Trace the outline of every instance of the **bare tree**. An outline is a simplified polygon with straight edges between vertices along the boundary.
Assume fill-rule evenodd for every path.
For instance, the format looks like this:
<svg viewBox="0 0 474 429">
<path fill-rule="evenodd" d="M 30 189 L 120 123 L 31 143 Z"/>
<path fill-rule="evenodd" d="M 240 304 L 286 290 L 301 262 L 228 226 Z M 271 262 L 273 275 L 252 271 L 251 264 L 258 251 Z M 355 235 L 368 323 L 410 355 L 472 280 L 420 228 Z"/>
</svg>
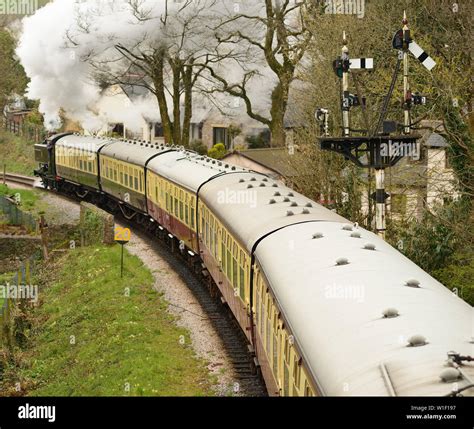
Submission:
<svg viewBox="0 0 474 429">
<path fill-rule="evenodd" d="M 213 84 L 205 90 L 209 93 L 222 92 L 242 99 L 249 117 L 268 126 L 271 132 L 273 146 L 283 146 L 285 142 L 284 119 L 288 104 L 288 98 L 291 84 L 295 78 L 298 67 L 313 37 L 312 32 L 308 30 L 307 23 L 313 7 L 312 2 L 305 0 L 265 0 L 264 5 L 250 14 L 238 12 L 223 18 L 218 25 L 213 25 L 216 48 L 210 55 L 214 57 L 214 61 L 205 64 L 206 78 Z M 258 62 L 258 56 L 262 59 L 265 67 L 269 68 L 276 77 L 276 82 L 271 92 L 270 108 L 268 113 L 257 110 L 248 89 L 253 78 L 260 74 L 259 67 L 248 67 Z M 243 72 L 242 77 L 239 82 L 233 82 L 222 71 L 222 51 L 232 61 L 240 66 Z"/>
<path fill-rule="evenodd" d="M 198 43 L 203 29 L 200 22 L 207 10 L 214 4 L 214 0 L 187 0 L 171 7 L 169 0 L 165 0 L 164 13 L 158 17 L 139 0 L 128 0 L 128 4 L 134 24 L 144 28 L 140 40 L 117 38 L 117 42 L 112 45 L 115 55 L 92 49 L 83 60 L 88 61 L 93 67 L 95 80 L 104 88 L 116 84 L 121 84 L 145 87 L 156 97 L 159 108 L 165 141 L 173 144 L 188 146 L 193 104 L 193 93 L 196 82 L 208 63 L 214 60 L 205 54 L 202 43 Z M 146 29 L 151 27 L 147 24 L 160 26 L 160 38 L 152 39 Z M 86 16 L 77 23 L 80 31 L 89 33 L 89 22 Z M 68 39 L 71 44 L 77 43 L 74 36 L 67 34 Z"/>
</svg>

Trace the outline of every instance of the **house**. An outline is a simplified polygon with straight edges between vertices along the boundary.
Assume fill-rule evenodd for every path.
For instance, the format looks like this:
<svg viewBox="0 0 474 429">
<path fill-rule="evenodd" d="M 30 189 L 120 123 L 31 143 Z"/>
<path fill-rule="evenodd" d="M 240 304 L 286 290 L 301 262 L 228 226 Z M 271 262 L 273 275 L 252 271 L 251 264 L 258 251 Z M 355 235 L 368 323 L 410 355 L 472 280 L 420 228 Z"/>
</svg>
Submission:
<svg viewBox="0 0 474 429">
<path fill-rule="evenodd" d="M 291 184 L 292 180 L 298 173 L 290 161 L 288 149 L 279 147 L 281 148 L 266 148 L 239 150 L 235 150 L 224 156 L 225 161 L 231 164 L 266 174 L 275 179 L 283 181 L 287 184 Z"/>
<path fill-rule="evenodd" d="M 137 85 L 131 85 L 117 84 L 111 86 L 104 90 L 100 99 L 95 105 L 95 109 L 98 115 L 103 118 L 106 125 L 96 132 L 99 135 L 113 135 L 122 138 L 145 140 L 160 143 L 164 142 L 163 132 L 159 115 L 158 105 L 151 95 L 148 89 Z"/>
<path fill-rule="evenodd" d="M 165 141 L 158 105 L 154 97 L 147 88 L 137 85 L 128 85 L 119 84 L 108 87 L 103 93 L 95 108 L 98 115 L 103 118 L 106 125 L 98 131 L 99 135 L 111 134 L 123 138 L 136 139 L 161 143 Z M 228 113 L 223 109 L 219 109 L 213 106 L 205 99 L 195 98 L 193 106 L 192 121 L 190 125 L 190 142 L 200 140 L 208 149 L 218 143 L 223 143 L 229 151 L 237 147 L 246 146 L 246 136 L 255 135 L 266 129 L 261 123 L 247 119 L 246 114 L 238 109 L 229 109 Z"/>
<path fill-rule="evenodd" d="M 442 135 L 444 131 L 440 121 L 421 121 L 420 126 L 419 157 L 405 157 L 394 167 L 385 170 L 385 188 L 389 196 L 386 201 L 387 207 L 387 216 L 395 220 L 408 219 L 420 219 L 426 210 L 433 210 L 436 206 L 458 197 L 455 174 L 450 166 L 449 157 L 449 144 Z M 291 158 L 290 144 L 287 148 L 274 148 L 235 150 L 227 154 L 224 158 L 226 162 L 266 174 L 283 181 L 287 184 L 297 183 L 296 178 L 300 173 Z M 368 214 L 368 189 L 363 189 L 362 194 L 362 212 Z M 365 169 L 361 171 L 362 179 L 367 182 L 369 171 Z M 372 183 L 371 194 L 375 191 Z M 326 203 L 322 198 L 321 203 Z"/>
<path fill-rule="evenodd" d="M 25 118 L 32 110 L 27 108 L 24 97 L 14 94 L 9 100 L 8 104 L 6 104 L 3 111 L 3 115 L 6 122 L 11 124 L 20 125 L 22 124 Z"/>
<path fill-rule="evenodd" d="M 418 132 L 421 136 L 419 143 L 419 156 L 415 159 L 411 157 L 405 157 L 392 168 L 386 169 L 385 176 L 385 187 L 389 197 L 387 201 L 387 215 L 397 220 L 404 219 L 421 218 L 425 210 L 432 210 L 438 205 L 443 205 L 446 201 L 458 198 L 456 178 L 449 162 L 449 144 L 442 135 L 444 131 L 441 121 L 427 121 L 420 121 L 420 128 Z M 364 197 L 362 203 L 364 212 L 368 212 L 367 197 Z M 367 178 L 366 170 L 363 177 Z"/>
</svg>

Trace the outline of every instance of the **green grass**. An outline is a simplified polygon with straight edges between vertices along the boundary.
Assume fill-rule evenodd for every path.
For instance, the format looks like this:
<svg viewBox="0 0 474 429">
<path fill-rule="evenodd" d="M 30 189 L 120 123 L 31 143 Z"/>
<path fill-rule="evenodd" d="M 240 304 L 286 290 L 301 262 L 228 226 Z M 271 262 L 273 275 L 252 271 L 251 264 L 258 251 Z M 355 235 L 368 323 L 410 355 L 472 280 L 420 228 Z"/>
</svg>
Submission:
<svg viewBox="0 0 474 429">
<path fill-rule="evenodd" d="M 48 223 L 56 224 L 58 217 L 61 218 L 60 212 L 56 207 L 43 201 L 44 191 L 36 189 L 16 189 L 10 188 L 6 185 L 0 184 L 0 196 L 5 195 L 15 198 L 19 198 L 19 209 L 23 211 L 31 214 L 34 218 L 39 219 L 42 214 Z"/>
<path fill-rule="evenodd" d="M 152 289 L 153 279 L 150 272 L 137 257 L 126 254 L 124 278 L 120 279 L 120 246 L 84 248 L 71 251 L 65 256 L 55 274 L 57 280 L 42 292 L 42 305 L 33 312 L 39 331 L 32 330 L 33 346 L 27 353 L 32 366 L 22 371 L 21 377 L 30 385 L 29 394 L 35 396 L 45 395 L 72 396 L 95 395 L 123 396 L 174 395 L 186 396 L 211 395 L 210 379 L 204 362 L 196 358 L 190 344 L 188 333 L 175 325 L 173 317 L 166 311 L 167 305 L 157 292 Z M 131 291 L 127 297 L 126 287 Z"/>
<path fill-rule="evenodd" d="M 20 137 L 0 129 L 0 168 L 3 174 L 4 163 L 6 166 L 6 171 L 10 173 L 24 174 L 25 175 L 33 176 L 33 170 L 37 167 L 34 158 L 34 143 L 27 141 Z"/>
<path fill-rule="evenodd" d="M 40 199 L 38 191 L 34 190 L 24 189 L 11 189 L 6 185 L 0 183 L 0 196 L 12 196 L 19 200 L 19 208 L 24 211 L 35 212 L 39 211 L 38 203 Z"/>
</svg>

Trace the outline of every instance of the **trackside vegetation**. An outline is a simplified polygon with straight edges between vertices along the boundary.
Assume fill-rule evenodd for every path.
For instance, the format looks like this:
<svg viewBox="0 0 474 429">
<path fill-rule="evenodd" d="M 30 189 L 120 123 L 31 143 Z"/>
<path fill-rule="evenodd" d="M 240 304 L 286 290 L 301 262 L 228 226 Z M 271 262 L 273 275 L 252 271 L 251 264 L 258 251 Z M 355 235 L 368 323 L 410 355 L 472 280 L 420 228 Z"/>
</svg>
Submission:
<svg viewBox="0 0 474 429">
<path fill-rule="evenodd" d="M 13 134 L 0 129 L 0 151 L 1 155 L 0 162 L 0 168 L 2 173 L 5 164 L 7 172 L 12 173 L 21 174 L 29 176 L 33 176 L 33 171 L 37 166 L 34 155 L 34 143 L 28 141 L 22 137 Z"/>
<path fill-rule="evenodd" d="M 20 377 L 23 394 L 34 396 L 194 396 L 213 395 L 211 384 L 205 362 L 197 358 L 193 351 L 187 331 L 176 326 L 173 317 L 167 311 L 167 304 L 153 287 L 153 276 L 138 258 L 125 252 L 124 278 L 120 278 L 120 245 L 108 246 L 101 245 L 70 250 L 45 271 L 38 279 L 40 294 L 40 305 L 32 311 L 32 327 L 29 333 L 30 345 L 23 353 L 20 364 L 14 369 L 16 380 L 11 380 L 12 386 Z"/>
</svg>

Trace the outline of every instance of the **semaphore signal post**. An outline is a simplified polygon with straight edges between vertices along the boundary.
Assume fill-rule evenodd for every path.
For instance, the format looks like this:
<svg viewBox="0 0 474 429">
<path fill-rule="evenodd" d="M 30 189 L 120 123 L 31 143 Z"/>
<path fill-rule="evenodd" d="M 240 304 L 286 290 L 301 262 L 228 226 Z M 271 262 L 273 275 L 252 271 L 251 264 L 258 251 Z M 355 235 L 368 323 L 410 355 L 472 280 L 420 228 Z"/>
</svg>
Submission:
<svg viewBox="0 0 474 429">
<path fill-rule="evenodd" d="M 362 168 L 375 169 L 376 192 L 373 196 L 376 203 L 376 229 L 379 236 L 385 239 L 386 222 L 385 215 L 387 195 L 385 191 L 385 169 L 394 166 L 405 156 L 411 156 L 415 158 L 419 155 L 418 140 L 420 136 L 412 134 L 411 111 L 412 105 L 426 104 L 426 98 L 416 93 L 411 93 L 409 85 L 409 52 L 419 60 L 429 72 L 436 64 L 432 58 L 418 45 L 411 38 L 405 11 L 402 22 L 403 27 L 395 33 L 392 43 L 394 49 L 398 50 L 398 59 L 392 78 L 391 84 L 387 93 L 376 125 L 373 130 L 366 129 L 363 136 L 351 136 L 350 117 L 350 111 L 352 107 L 360 106 L 365 107 L 365 98 L 358 94 L 350 94 L 349 89 L 349 73 L 354 69 L 373 69 L 373 58 L 350 59 L 345 31 L 343 35 L 341 56 L 333 62 L 334 73 L 342 80 L 341 108 L 342 112 L 342 137 L 330 137 L 327 128 L 328 109 L 318 109 L 316 116 L 317 120 L 325 123 L 323 136 L 319 138 L 321 148 L 341 154 L 346 158 Z M 397 124 L 392 121 L 385 121 L 389 102 L 393 92 L 402 60 L 403 62 L 403 96 L 402 105 L 404 112 L 403 134 L 396 134 Z"/>
</svg>

